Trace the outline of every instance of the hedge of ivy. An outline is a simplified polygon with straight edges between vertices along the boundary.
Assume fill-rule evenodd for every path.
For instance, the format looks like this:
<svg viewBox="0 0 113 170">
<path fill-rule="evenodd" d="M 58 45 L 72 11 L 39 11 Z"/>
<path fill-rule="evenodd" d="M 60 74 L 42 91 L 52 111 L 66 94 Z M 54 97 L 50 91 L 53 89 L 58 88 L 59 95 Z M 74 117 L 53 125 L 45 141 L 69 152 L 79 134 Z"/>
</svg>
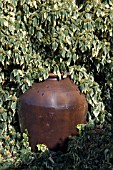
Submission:
<svg viewBox="0 0 113 170">
<path fill-rule="evenodd" d="M 58 153 L 54 154 L 49 151 L 43 156 L 43 152 L 39 152 L 38 156 L 30 151 L 27 134 L 20 134 L 18 118 L 18 97 L 27 90 L 37 78 L 40 81 L 47 79 L 49 72 L 57 73 L 60 79 L 63 72 L 64 78 L 67 76 L 67 72 L 70 72 L 71 78 L 80 88 L 81 92 L 85 94 L 89 105 L 88 118 L 88 127 L 98 125 L 104 127 L 102 122 L 108 122 L 108 124 L 111 128 L 113 104 L 113 91 L 112 87 L 113 81 L 113 2 L 110 0 L 85 0 L 83 1 L 69 0 L 62 1 L 52 0 L 1 0 L 0 3 L 0 163 L 0 168 L 3 169 L 8 167 L 13 168 L 20 166 L 22 164 L 28 164 L 35 160 L 38 157 L 41 163 L 42 160 L 46 169 L 48 165 L 47 161 L 51 161 L 51 169 L 58 169 L 59 162 L 53 166 L 54 161 L 50 155 L 46 157 L 49 154 L 53 154 L 57 163 Z M 75 150 L 72 142 L 69 147 L 69 149 L 72 145 L 72 149 L 67 152 L 77 155 L 73 158 L 69 159 L 77 159 L 71 162 L 71 165 L 66 166 L 71 169 L 76 167 L 81 168 L 80 163 L 82 158 L 78 156 L 81 151 Z M 84 141 L 86 133 L 85 135 L 81 134 L 80 139 L 80 147 Z M 68 159 L 68 154 L 61 155 L 61 161 L 65 158 Z M 107 135 L 111 142 L 111 135 L 112 131 L 111 129 Z M 112 156 L 113 159 L 113 152 L 108 157 L 108 163 L 112 166 L 109 161 Z M 97 139 L 104 143 L 105 138 L 103 136 L 103 140 L 97 136 Z M 106 152 L 109 152 L 109 147 L 105 144 Z M 74 140 L 75 145 L 78 140 L 78 138 Z M 82 126 L 78 126 L 80 132 Z M 112 143 L 109 142 L 110 146 L 113 148 Z M 44 150 L 42 146 L 40 150 Z M 104 156 L 102 160 L 106 160 Z M 59 168 L 63 170 L 63 166 Z M 84 168 L 88 169 L 86 165 Z M 36 165 L 39 166 L 40 162 Z M 82 163 L 86 164 L 88 163 L 84 162 Z M 91 164 L 87 166 L 93 166 Z"/>
</svg>

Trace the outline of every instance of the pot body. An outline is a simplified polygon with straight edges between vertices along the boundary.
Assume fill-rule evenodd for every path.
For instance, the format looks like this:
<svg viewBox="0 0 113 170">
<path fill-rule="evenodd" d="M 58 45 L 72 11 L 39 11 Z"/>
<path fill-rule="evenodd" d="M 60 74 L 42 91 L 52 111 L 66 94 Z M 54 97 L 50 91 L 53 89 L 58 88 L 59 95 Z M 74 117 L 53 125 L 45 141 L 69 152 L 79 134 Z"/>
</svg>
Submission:
<svg viewBox="0 0 113 170">
<path fill-rule="evenodd" d="M 32 150 L 35 151 L 35 146 L 38 144 L 43 144 L 47 145 L 48 148 L 52 150 L 62 149 L 66 147 L 66 139 L 71 135 L 77 135 L 77 131 L 76 127 L 78 123 L 79 124 L 86 123 L 86 114 L 88 109 L 88 105 L 84 95 L 80 93 L 79 89 L 78 88 L 72 81 L 68 76 L 67 78 L 60 80 L 55 79 L 57 78 L 48 78 L 46 81 L 38 83 L 34 83 L 31 88 L 26 91 L 20 98 L 19 103 L 19 114 L 18 112 L 19 118 L 20 126 L 22 133 L 26 129 L 28 130 L 30 143 Z"/>
</svg>

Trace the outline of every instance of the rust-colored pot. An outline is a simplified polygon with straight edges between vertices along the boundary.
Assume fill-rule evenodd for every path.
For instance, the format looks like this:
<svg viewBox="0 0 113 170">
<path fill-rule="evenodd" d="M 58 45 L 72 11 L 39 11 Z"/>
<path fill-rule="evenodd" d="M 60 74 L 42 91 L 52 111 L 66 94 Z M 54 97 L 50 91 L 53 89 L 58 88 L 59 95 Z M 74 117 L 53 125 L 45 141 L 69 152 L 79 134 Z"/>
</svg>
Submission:
<svg viewBox="0 0 113 170">
<path fill-rule="evenodd" d="M 35 151 L 35 146 L 40 143 L 41 144 L 46 144 L 49 149 L 54 150 L 61 149 L 65 147 L 66 143 L 66 139 L 71 135 L 76 135 L 77 133 L 76 125 L 81 124 L 86 122 L 86 114 L 88 109 L 88 105 L 86 101 L 85 96 L 81 94 L 78 88 L 69 77 L 66 78 L 58 81 L 57 77 L 50 76 L 48 79 L 43 82 L 38 83 L 34 83 L 31 88 L 26 91 L 20 98 L 19 103 L 19 117 L 20 127 L 22 132 L 26 129 L 28 130 L 30 139 L 30 144 L 33 151 Z"/>
</svg>

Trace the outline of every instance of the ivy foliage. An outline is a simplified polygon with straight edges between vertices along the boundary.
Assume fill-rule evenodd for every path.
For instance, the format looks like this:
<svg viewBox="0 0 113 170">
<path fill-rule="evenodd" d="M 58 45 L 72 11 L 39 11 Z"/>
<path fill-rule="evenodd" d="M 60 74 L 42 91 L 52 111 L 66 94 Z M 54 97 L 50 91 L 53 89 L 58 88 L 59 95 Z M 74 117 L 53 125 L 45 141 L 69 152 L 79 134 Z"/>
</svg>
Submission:
<svg viewBox="0 0 113 170">
<path fill-rule="evenodd" d="M 88 122 L 93 123 L 101 123 L 111 118 L 113 107 L 113 86 L 112 88 L 113 80 L 113 4 L 111 0 L 83 0 L 85 1 L 68 0 L 62 1 L 52 0 L 1 0 L 0 3 L 0 139 L 1 137 L 0 146 L 0 159 L 3 161 L 6 156 L 4 152 L 10 153 L 8 159 L 12 158 L 13 152 L 13 148 L 15 148 L 15 153 L 20 147 L 20 146 L 24 148 L 24 145 L 19 145 L 20 140 L 18 138 L 19 126 L 17 113 L 18 109 L 17 103 L 20 96 L 23 93 L 31 86 L 33 82 L 37 80 L 41 81 L 47 79 L 49 72 L 57 73 L 60 79 L 62 72 L 65 78 L 69 72 L 72 80 L 80 87 L 81 92 L 85 94 L 89 105 L 88 118 Z M 2 150 L 6 145 L 5 152 Z M 12 143 L 15 143 L 16 148 L 14 146 Z"/>
<path fill-rule="evenodd" d="M 15 141 L 11 141 L 9 137 L 10 136 L 5 136 L 5 143 L 8 147 L 4 146 L 0 159 L 3 162 L 0 164 L 0 168 L 3 169 L 7 170 L 10 168 L 11 170 L 16 169 L 20 169 L 39 170 L 83 170 L 81 169 L 88 170 L 93 170 L 98 169 L 102 170 L 106 169 L 111 170 L 113 169 L 113 129 L 112 125 L 113 121 L 107 123 L 106 122 L 102 125 L 97 127 L 85 126 L 85 128 L 82 132 L 80 136 L 70 137 L 69 139 L 67 151 L 64 153 L 60 152 L 54 152 L 49 150 L 46 146 L 42 144 L 38 144 L 37 146 L 38 150 L 37 153 L 32 153 L 28 142 L 28 137 L 24 132 L 23 136 L 23 140 L 21 140 L 20 135 L 19 133 L 16 134 L 15 139 L 18 138 L 19 143 L 15 144 L 14 146 Z M 9 153 L 7 150 L 9 146 L 9 149 L 12 144 L 13 146 L 13 151 L 9 150 Z"/>
</svg>

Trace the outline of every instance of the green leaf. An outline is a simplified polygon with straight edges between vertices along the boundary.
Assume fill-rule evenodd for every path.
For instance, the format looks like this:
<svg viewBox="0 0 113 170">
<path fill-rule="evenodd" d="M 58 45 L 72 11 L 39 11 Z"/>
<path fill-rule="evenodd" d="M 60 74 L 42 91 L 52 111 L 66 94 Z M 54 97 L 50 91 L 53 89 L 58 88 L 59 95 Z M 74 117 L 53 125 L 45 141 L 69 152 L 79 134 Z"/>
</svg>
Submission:
<svg viewBox="0 0 113 170">
<path fill-rule="evenodd" d="M 57 51 L 56 50 L 58 47 L 58 43 L 56 41 L 52 43 L 52 47 L 53 51 Z"/>
</svg>

